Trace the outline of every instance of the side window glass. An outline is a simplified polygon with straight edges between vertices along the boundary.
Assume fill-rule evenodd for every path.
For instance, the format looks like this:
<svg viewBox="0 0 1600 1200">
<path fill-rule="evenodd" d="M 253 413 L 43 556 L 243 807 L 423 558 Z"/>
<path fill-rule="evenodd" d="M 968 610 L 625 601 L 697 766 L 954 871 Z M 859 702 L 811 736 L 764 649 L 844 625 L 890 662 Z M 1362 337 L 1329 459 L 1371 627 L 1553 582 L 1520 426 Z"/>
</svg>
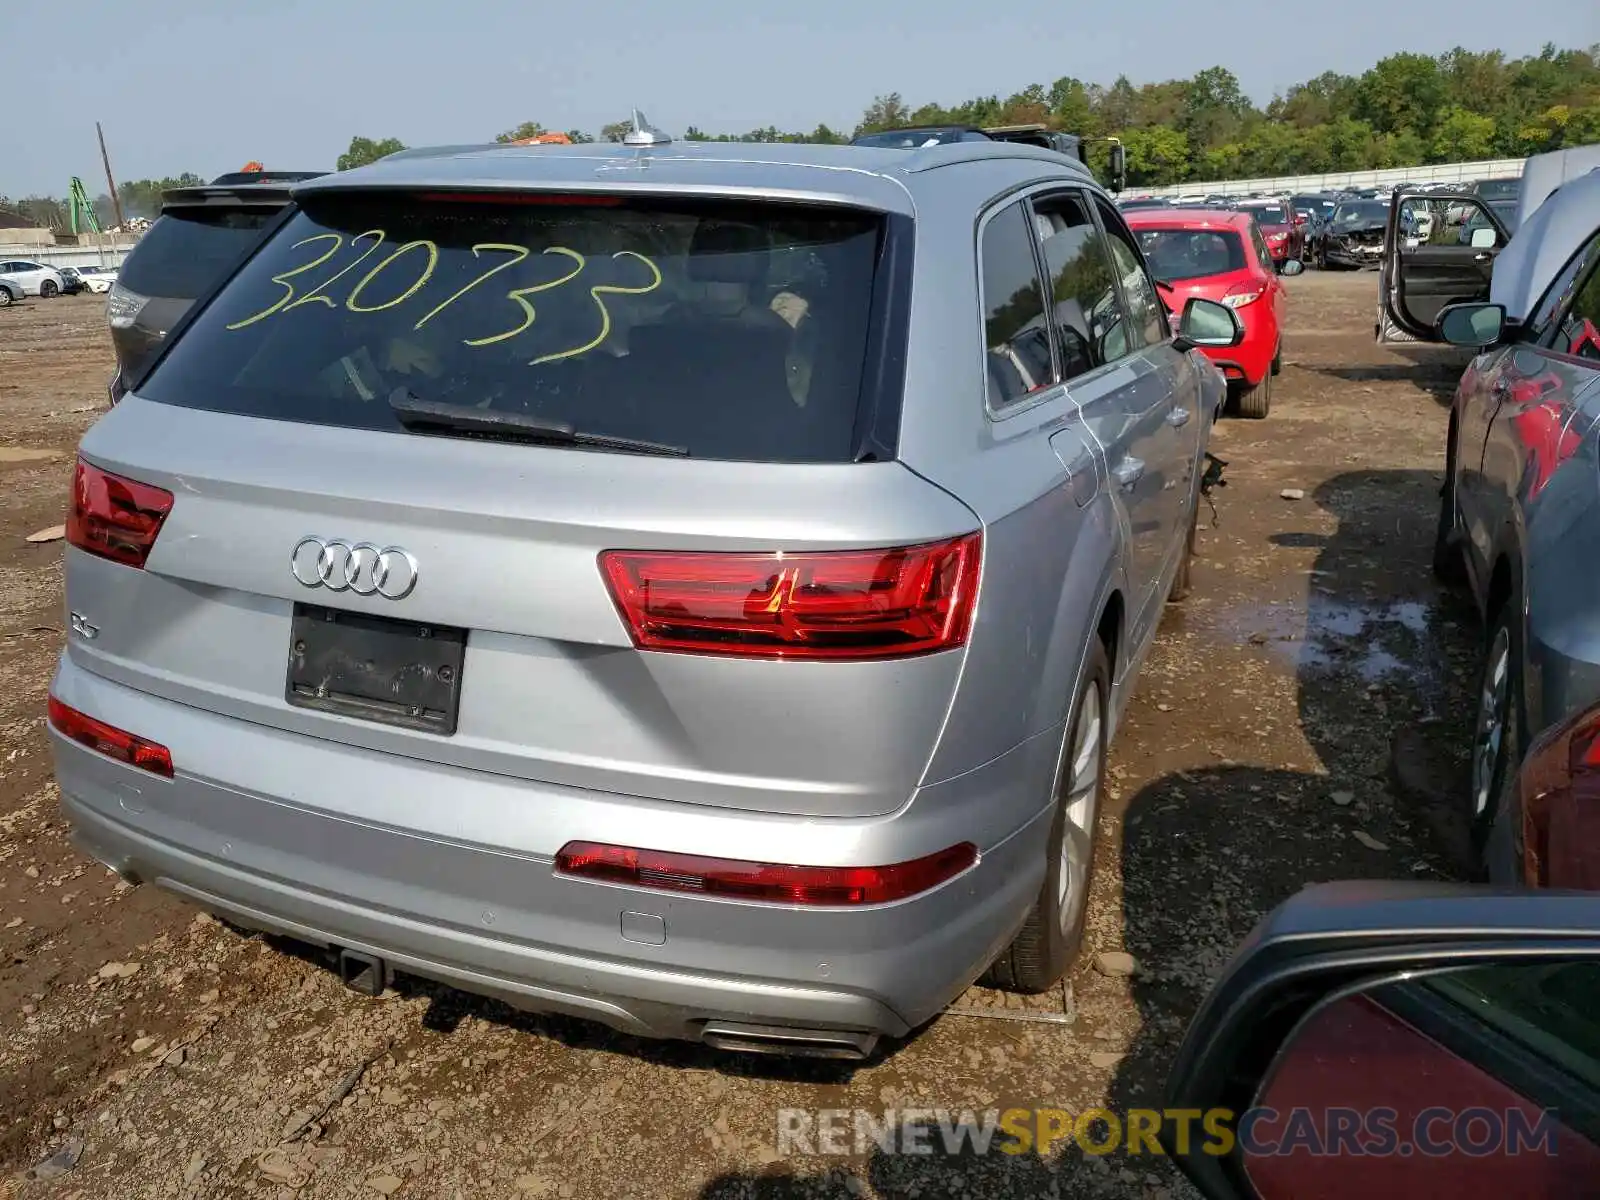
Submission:
<svg viewBox="0 0 1600 1200">
<path fill-rule="evenodd" d="M 1095 202 L 1098 207 L 1129 319 L 1129 342 L 1126 353 L 1165 341 L 1169 335 L 1164 309 L 1151 282 L 1142 258 L 1125 226 L 1115 212 L 1096 197 Z"/>
<path fill-rule="evenodd" d="M 1052 325 L 1056 332 L 1063 380 L 1070 380 L 1129 352 L 1130 331 L 1119 301 L 1111 252 L 1081 193 L 1066 193 L 1035 201 L 1034 220 L 1045 259 Z"/>
<path fill-rule="evenodd" d="M 1270 268 L 1272 261 L 1270 250 L 1265 242 L 1258 225 L 1253 220 L 1249 226 L 1251 239 L 1258 265 L 1264 269 Z"/>
<path fill-rule="evenodd" d="M 1577 283 L 1587 268 L 1600 260 L 1600 234 L 1577 252 L 1551 283 L 1533 311 L 1528 323 L 1529 336 L 1543 346 L 1558 348 L 1559 328 L 1556 318 L 1573 298 Z"/>
<path fill-rule="evenodd" d="M 1586 281 L 1581 285 L 1560 324 L 1560 332 L 1556 340 L 1556 348 L 1564 353 L 1600 363 L 1600 268 L 1591 268 Z"/>
<path fill-rule="evenodd" d="M 1431 244 L 1469 246 L 1478 249 L 1495 249 L 1505 244 L 1483 205 L 1473 200 L 1464 200 L 1452 205 L 1441 205 L 1443 220 L 1434 221 L 1425 239 Z"/>
<path fill-rule="evenodd" d="M 1419 980 L 1420 986 L 1460 1006 L 1473 1017 L 1532 1054 L 1593 1087 L 1600 1087 L 1600 1022 L 1593 1003 L 1596 985 L 1600 983 L 1600 964 L 1583 961 L 1555 963 L 1508 963 L 1469 968 Z"/>
<path fill-rule="evenodd" d="M 981 240 L 980 265 L 983 294 L 987 385 L 989 406 L 997 411 L 1038 389 L 1054 382 L 1049 330 L 1045 318 L 1045 306 L 1025 206 L 1019 200 L 998 213 L 985 226 Z"/>
</svg>

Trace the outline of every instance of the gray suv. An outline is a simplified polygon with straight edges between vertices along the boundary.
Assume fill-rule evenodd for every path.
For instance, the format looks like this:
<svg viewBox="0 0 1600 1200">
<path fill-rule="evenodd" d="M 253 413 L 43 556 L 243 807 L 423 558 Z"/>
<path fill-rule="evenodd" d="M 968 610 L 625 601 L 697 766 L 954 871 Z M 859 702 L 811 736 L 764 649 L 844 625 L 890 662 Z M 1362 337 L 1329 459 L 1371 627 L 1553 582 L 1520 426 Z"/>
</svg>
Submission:
<svg viewBox="0 0 1600 1200">
<path fill-rule="evenodd" d="M 130 879 L 153 881 L 235 921 L 331 948 L 350 982 L 373 991 L 396 969 L 632 1032 L 758 1050 L 856 1057 L 928 1020 L 978 976 L 1027 991 L 1051 986 L 1080 943 L 1105 755 L 1169 594 L 1185 587 L 1204 449 L 1224 384 L 1193 346 L 1238 340 L 1233 311 L 1202 300 L 1169 317 L 1126 226 L 1081 164 L 1037 147 L 976 142 L 912 150 L 796 145 L 683 145 L 636 133 L 637 144 L 418 151 L 300 185 L 273 235 L 179 325 L 148 373 L 84 436 L 75 475 L 65 567 L 72 634 L 50 688 L 52 742 L 65 808 L 85 849 Z"/>
</svg>

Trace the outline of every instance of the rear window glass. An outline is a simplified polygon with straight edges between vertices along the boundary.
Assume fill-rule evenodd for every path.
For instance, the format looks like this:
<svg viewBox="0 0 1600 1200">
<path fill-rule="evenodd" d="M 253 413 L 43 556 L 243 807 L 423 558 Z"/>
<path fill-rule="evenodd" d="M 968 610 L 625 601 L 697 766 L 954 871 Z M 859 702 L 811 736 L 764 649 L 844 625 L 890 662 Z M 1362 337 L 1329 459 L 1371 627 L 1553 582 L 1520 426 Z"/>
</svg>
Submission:
<svg viewBox="0 0 1600 1200">
<path fill-rule="evenodd" d="M 696 457 L 764 461 L 850 461 L 856 449 L 881 223 L 879 217 L 846 209 L 721 202 L 386 197 L 312 197 L 190 326 L 139 393 L 148 399 L 257 417 L 402 432 L 390 401 L 397 396 L 567 426 L 577 433 L 679 446 Z"/>
<path fill-rule="evenodd" d="M 144 296 L 191 300 L 198 298 L 213 286 L 257 243 L 266 227 L 282 212 L 280 207 L 179 210 L 165 213 L 146 231 L 119 270 L 119 281 L 125 288 Z"/>
<path fill-rule="evenodd" d="M 1283 203 L 1276 201 L 1264 201 L 1260 202 L 1243 202 L 1238 205 L 1240 210 L 1251 213 L 1259 222 L 1267 224 L 1280 224 L 1287 223 L 1288 217 Z"/>
<path fill-rule="evenodd" d="M 1244 248 L 1238 233 L 1230 230 L 1140 229 L 1135 231 L 1146 259 L 1154 275 L 1163 281 L 1174 282 L 1211 276 L 1242 270 L 1246 267 Z"/>
<path fill-rule="evenodd" d="M 1520 186 L 1520 179 L 1501 179 L 1497 180 L 1479 182 L 1475 188 L 1476 194 L 1485 199 L 1515 200 L 1519 196 Z"/>
</svg>

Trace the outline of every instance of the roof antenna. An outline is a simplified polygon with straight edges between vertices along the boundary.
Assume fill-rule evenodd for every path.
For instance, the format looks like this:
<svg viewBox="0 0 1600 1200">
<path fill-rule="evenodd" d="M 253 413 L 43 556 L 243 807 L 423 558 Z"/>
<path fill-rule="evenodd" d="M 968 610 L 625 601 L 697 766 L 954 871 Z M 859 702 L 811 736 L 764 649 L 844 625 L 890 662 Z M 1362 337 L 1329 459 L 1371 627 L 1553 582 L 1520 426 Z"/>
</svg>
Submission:
<svg viewBox="0 0 1600 1200">
<path fill-rule="evenodd" d="M 623 145 L 641 147 L 656 146 L 670 144 L 672 139 L 668 134 L 652 126 L 636 107 L 632 113 L 632 128 L 623 136 Z"/>
</svg>

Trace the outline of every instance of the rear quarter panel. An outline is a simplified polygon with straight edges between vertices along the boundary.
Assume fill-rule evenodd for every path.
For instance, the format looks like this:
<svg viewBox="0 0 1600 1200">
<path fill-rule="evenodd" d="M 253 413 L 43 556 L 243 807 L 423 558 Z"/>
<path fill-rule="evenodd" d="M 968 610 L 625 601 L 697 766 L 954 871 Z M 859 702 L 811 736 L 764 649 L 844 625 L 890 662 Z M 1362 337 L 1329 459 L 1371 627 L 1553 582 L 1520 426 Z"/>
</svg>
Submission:
<svg viewBox="0 0 1600 1200">
<path fill-rule="evenodd" d="M 1056 733 L 1065 718 L 1107 595 L 1121 585 L 1125 525 L 1100 478 L 1095 499 L 1081 509 L 1071 493 L 1067 469 L 1050 446 L 1050 436 L 1077 423 L 1077 410 L 1062 388 L 1034 407 L 997 422 L 987 416 L 977 261 L 977 221 L 989 201 L 1043 178 L 1036 163 L 991 162 L 980 166 L 940 168 L 915 181 L 917 246 L 905 400 L 900 441 L 902 459 L 911 469 L 955 495 L 981 517 L 985 538 L 982 591 L 961 680 L 926 781 L 933 782 L 974 769 L 1033 737 Z M 1084 464 L 1102 474 L 1103 463 Z"/>
<path fill-rule="evenodd" d="M 1600 443 L 1595 430 L 1600 411 L 1600 386 L 1591 385 L 1564 430 L 1554 433 L 1560 445 L 1543 445 L 1525 460 L 1513 513 L 1500 535 L 1514 568 L 1522 569 L 1525 613 L 1525 709 L 1530 737 L 1600 699 Z M 1559 462 L 1547 462 L 1552 453 L 1559 453 Z"/>
</svg>

